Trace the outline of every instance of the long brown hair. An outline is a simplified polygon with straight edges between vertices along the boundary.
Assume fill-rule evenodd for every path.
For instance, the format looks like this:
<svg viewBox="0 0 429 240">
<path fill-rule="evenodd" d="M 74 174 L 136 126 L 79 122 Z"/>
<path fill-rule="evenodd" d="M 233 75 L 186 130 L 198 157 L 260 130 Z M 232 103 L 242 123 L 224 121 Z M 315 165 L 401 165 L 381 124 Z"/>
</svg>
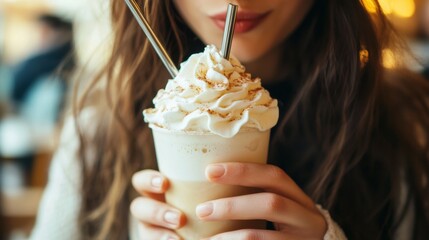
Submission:
<svg viewBox="0 0 429 240">
<path fill-rule="evenodd" d="M 387 47 L 395 48 L 393 31 L 380 10 L 371 16 L 367 13 L 359 0 L 330 0 L 315 2 L 310 12 L 299 28 L 285 42 L 284 64 L 290 69 L 289 77 L 297 80 L 297 94 L 275 132 L 272 143 L 271 156 L 272 162 L 284 168 L 304 189 L 314 200 L 329 209 L 334 218 L 344 229 L 349 239 L 380 239 L 391 238 L 409 206 L 414 206 L 415 212 L 414 239 L 422 239 L 429 234 L 429 188 L 428 184 L 429 168 L 429 111 L 428 106 L 429 86 L 423 80 L 404 71 L 390 76 L 382 68 L 382 50 Z M 97 124 L 95 134 L 87 134 L 77 120 L 81 141 L 80 153 L 83 173 L 82 205 L 79 223 L 84 239 L 126 239 L 128 234 L 129 205 L 134 195 L 130 182 L 132 174 L 144 168 L 157 168 L 156 164 L 151 133 L 142 119 L 142 110 L 151 106 L 151 101 L 157 90 L 165 85 L 168 75 L 123 1 L 112 1 L 112 22 L 115 38 L 111 58 L 102 70 L 78 97 L 74 105 L 74 113 L 77 117 L 83 108 L 93 108 L 96 112 L 94 120 Z M 189 40 L 194 40 L 195 36 L 187 27 L 175 9 L 172 1 L 139 1 L 146 15 L 178 65 L 190 51 Z M 293 163 L 288 163 L 287 147 L 297 139 L 303 139 L 306 147 Z M 369 53 L 363 65 L 361 57 L 362 52 Z M 403 203 L 397 202 L 404 193 L 407 197 Z"/>
</svg>

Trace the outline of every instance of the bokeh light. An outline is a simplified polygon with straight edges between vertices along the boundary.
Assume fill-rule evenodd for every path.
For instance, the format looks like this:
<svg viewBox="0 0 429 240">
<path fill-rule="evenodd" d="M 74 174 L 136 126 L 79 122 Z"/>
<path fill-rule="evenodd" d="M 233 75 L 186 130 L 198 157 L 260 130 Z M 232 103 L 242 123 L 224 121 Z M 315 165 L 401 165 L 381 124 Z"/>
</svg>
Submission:
<svg viewBox="0 0 429 240">
<path fill-rule="evenodd" d="M 381 9 L 385 14 L 390 15 L 394 15 L 401 18 L 409 18 L 413 16 L 416 12 L 416 4 L 414 0 L 378 0 L 379 5 L 380 4 Z M 368 11 L 373 13 L 376 12 L 377 8 L 375 1 L 377 1 L 377 0 L 362 0 L 362 2 L 367 9 Z"/>
<path fill-rule="evenodd" d="M 395 68 L 395 67 L 397 64 L 395 56 L 395 53 L 390 49 L 384 49 L 382 52 L 383 64 L 385 68 L 391 69 Z"/>
</svg>

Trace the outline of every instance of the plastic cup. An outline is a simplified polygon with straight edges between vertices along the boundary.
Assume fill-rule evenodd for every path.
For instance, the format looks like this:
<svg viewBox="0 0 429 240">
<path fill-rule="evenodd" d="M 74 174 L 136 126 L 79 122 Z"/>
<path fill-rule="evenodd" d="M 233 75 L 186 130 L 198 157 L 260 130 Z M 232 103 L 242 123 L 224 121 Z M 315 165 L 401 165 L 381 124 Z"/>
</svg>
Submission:
<svg viewBox="0 0 429 240">
<path fill-rule="evenodd" d="M 196 215 L 195 210 L 197 205 L 206 201 L 258 192 L 258 189 L 245 187 L 216 184 L 209 182 L 205 175 L 205 169 L 208 164 L 235 161 L 265 164 L 267 160 L 270 131 L 261 132 L 255 129 L 244 129 L 232 138 L 225 138 L 213 134 L 190 132 L 175 132 L 151 126 L 152 127 L 158 164 L 161 173 L 165 175 L 170 181 L 170 186 L 166 194 L 166 202 L 184 212 L 187 218 L 186 225 L 177 231 L 184 240 L 195 240 L 212 236 L 218 233 L 241 229 L 265 229 L 265 221 L 260 220 L 202 221 Z"/>
</svg>

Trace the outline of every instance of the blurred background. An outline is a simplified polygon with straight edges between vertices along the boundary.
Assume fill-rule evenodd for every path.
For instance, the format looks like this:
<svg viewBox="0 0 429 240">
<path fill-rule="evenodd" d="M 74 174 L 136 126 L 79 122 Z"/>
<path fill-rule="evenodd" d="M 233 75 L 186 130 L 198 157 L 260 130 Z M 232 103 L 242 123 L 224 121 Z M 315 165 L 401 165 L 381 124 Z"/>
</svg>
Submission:
<svg viewBox="0 0 429 240">
<path fill-rule="evenodd" d="M 106 58 L 105 48 L 109 48 L 110 31 L 108 1 L 102 0 L 0 0 L 0 190 L 0 205 L 1 209 L 0 230 L 0 239 L 27 239 L 32 228 L 42 192 L 47 180 L 49 163 L 57 141 L 62 115 L 70 97 L 69 91 L 73 88 L 72 78 L 74 69 L 79 69 L 79 78 L 89 79 Z"/>
<path fill-rule="evenodd" d="M 111 38 L 110 32 L 108 2 L 104 0 L 0 0 L 0 184 L 1 222 L 0 226 L 5 234 L 0 239 L 26 239 L 33 225 L 39 201 L 46 182 L 50 159 L 55 147 L 64 108 L 68 101 L 73 84 L 72 80 L 73 70 L 79 69 L 80 78 L 90 78 L 106 58 Z M 406 40 L 416 58 L 410 58 L 406 62 L 412 70 L 429 77 L 429 0 L 379 0 L 383 10 Z M 397 60 L 391 50 L 384 49 L 385 67 L 394 68 Z M 374 0 L 361 0 L 370 12 L 375 11 Z"/>
</svg>

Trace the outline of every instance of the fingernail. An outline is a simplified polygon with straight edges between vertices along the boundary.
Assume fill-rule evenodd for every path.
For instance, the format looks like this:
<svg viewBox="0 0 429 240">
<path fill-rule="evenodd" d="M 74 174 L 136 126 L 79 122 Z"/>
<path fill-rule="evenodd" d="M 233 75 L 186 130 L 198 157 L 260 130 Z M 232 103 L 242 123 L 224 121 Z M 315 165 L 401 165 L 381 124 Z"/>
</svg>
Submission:
<svg viewBox="0 0 429 240">
<path fill-rule="evenodd" d="M 206 170 L 207 176 L 211 178 L 219 178 L 223 176 L 225 174 L 225 170 L 224 166 L 220 165 L 209 165 Z"/>
<path fill-rule="evenodd" d="M 196 214 L 201 218 L 207 217 L 208 216 L 212 214 L 213 210 L 213 204 L 211 203 L 204 203 L 206 204 L 201 204 L 197 206 L 196 210 Z"/>
<path fill-rule="evenodd" d="M 175 226 L 178 226 L 179 224 L 179 214 L 177 212 L 171 211 L 167 211 L 164 215 L 164 221 Z"/>
<path fill-rule="evenodd" d="M 152 178 L 151 183 L 152 187 L 157 188 L 155 189 L 160 189 L 162 187 L 163 181 L 162 177 L 156 176 Z"/>
<path fill-rule="evenodd" d="M 178 240 L 180 239 L 176 236 L 172 235 L 163 235 L 165 236 L 161 239 L 164 240 Z"/>
<path fill-rule="evenodd" d="M 179 240 L 179 238 L 175 236 L 169 236 L 165 239 L 168 240 Z"/>
</svg>

